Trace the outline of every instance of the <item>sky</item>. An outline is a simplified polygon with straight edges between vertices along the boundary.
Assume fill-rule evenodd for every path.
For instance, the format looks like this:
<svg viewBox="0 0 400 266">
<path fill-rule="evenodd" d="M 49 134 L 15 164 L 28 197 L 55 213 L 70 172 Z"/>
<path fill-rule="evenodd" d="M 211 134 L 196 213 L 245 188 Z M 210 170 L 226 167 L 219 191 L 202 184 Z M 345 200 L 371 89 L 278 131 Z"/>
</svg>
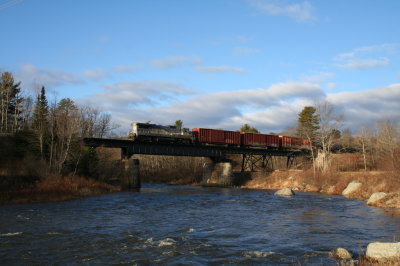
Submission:
<svg viewBox="0 0 400 266">
<path fill-rule="evenodd" d="M 67 97 L 82 105 L 89 105 L 110 113 L 122 132 L 127 132 L 131 122 L 150 122 L 160 124 L 172 124 L 180 118 L 188 128 L 201 127 L 238 130 L 245 122 L 265 133 L 278 132 L 296 125 L 298 114 L 305 106 L 316 105 L 324 101 L 331 103 L 337 113 L 344 116 L 342 127 L 356 130 L 362 123 L 367 125 L 379 121 L 400 121 L 400 0 L 339 0 L 335 1 L 267 0 L 148 0 L 144 1 L 134 0 L 0 0 L 0 23 L 2 30 L 0 45 L 0 72 L 11 71 L 27 93 L 35 94 L 41 86 L 45 86 L 50 103 Z"/>
</svg>

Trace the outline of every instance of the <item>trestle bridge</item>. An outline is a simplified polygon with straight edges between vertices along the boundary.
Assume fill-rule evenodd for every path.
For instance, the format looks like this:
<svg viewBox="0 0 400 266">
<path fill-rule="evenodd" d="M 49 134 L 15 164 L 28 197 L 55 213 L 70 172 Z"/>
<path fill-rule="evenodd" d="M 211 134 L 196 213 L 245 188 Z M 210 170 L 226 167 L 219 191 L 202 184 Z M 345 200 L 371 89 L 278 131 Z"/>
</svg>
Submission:
<svg viewBox="0 0 400 266">
<path fill-rule="evenodd" d="M 141 142 L 124 139 L 87 138 L 83 138 L 84 145 L 92 147 L 121 148 L 121 158 L 125 163 L 125 167 L 127 178 L 125 181 L 127 188 L 140 188 L 139 165 L 139 159 L 132 159 L 134 154 L 151 155 L 184 156 L 195 157 L 209 157 L 213 163 L 204 164 L 203 183 L 209 183 L 214 171 L 221 166 L 226 169 L 217 173 L 224 176 L 217 177 L 220 179 L 217 183 L 228 185 L 232 183 L 232 163 L 227 157 L 233 155 L 241 155 L 241 172 L 252 171 L 259 169 L 273 169 L 273 156 L 286 157 L 286 167 L 291 168 L 296 162 L 296 158 L 303 157 L 308 155 L 307 151 L 301 150 L 279 149 L 271 149 L 252 147 L 226 146 L 197 144 L 184 144 L 156 142 Z"/>
</svg>

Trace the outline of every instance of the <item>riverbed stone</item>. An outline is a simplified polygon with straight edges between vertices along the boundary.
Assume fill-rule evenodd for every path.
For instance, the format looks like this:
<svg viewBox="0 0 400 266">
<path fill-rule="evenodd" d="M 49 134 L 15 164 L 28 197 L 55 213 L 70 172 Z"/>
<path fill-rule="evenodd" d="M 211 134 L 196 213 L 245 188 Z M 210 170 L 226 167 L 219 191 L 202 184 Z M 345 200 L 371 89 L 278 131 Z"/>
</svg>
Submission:
<svg viewBox="0 0 400 266">
<path fill-rule="evenodd" d="M 292 189 L 288 188 L 283 188 L 285 189 L 281 189 L 275 192 L 274 195 L 281 196 L 290 196 L 295 195 L 294 191 Z"/>
<path fill-rule="evenodd" d="M 391 243 L 373 242 L 375 243 L 371 243 L 367 246 L 366 257 L 370 259 L 379 260 L 391 260 L 396 259 L 394 260 L 400 259 L 400 242 Z"/>
<path fill-rule="evenodd" d="M 335 258 L 344 260 L 351 259 L 352 259 L 352 254 L 350 252 L 343 248 L 337 248 L 337 249 L 332 252 L 331 251 L 331 256 Z"/>
<path fill-rule="evenodd" d="M 387 193 L 383 192 L 377 192 L 373 193 L 370 197 L 367 202 L 367 205 L 373 205 L 378 201 L 387 196 Z"/>
<path fill-rule="evenodd" d="M 353 181 L 351 182 L 350 182 L 346 188 L 346 189 L 343 190 L 342 195 L 346 197 L 347 196 L 348 196 L 358 190 L 362 185 L 362 183 L 361 182 Z"/>
</svg>

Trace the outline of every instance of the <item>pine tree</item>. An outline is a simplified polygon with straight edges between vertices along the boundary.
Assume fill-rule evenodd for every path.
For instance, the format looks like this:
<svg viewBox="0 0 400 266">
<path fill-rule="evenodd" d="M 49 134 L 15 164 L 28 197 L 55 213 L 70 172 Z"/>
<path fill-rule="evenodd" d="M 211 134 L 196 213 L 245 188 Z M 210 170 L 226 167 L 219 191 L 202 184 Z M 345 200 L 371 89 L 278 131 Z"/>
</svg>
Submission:
<svg viewBox="0 0 400 266">
<path fill-rule="evenodd" d="M 254 133 L 260 133 L 256 128 L 252 127 L 248 124 L 244 124 L 240 129 L 241 132 Z"/>
<path fill-rule="evenodd" d="M 298 136 L 303 138 L 307 138 L 309 142 L 309 148 L 311 152 L 313 162 L 313 166 L 314 178 L 315 176 L 315 163 L 314 152 L 313 148 L 312 143 L 315 140 L 317 132 L 319 128 L 319 124 L 320 118 L 318 114 L 315 112 L 317 111 L 315 107 L 311 106 L 305 106 L 302 111 L 298 114 L 297 133 Z"/>
<path fill-rule="evenodd" d="M 316 114 L 316 108 L 311 106 L 305 106 L 302 111 L 298 114 L 297 132 L 297 136 L 309 139 L 311 141 L 315 139 L 317 131 L 319 128 L 319 121 L 320 119 L 318 114 Z"/>
<path fill-rule="evenodd" d="M 33 128 L 37 135 L 39 142 L 41 154 L 41 157 L 44 158 L 45 156 L 45 146 L 48 129 L 48 103 L 45 92 L 45 88 L 46 87 L 42 86 L 40 94 L 37 97 L 33 117 L 33 125 L 32 123 Z"/>
</svg>

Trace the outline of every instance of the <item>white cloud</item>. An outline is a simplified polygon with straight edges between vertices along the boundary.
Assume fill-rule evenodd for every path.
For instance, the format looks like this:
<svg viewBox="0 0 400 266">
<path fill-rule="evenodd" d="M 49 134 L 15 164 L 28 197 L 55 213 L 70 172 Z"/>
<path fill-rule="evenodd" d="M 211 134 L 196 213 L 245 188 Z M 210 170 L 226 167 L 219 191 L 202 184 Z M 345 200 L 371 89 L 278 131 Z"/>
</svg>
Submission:
<svg viewBox="0 0 400 266">
<path fill-rule="evenodd" d="M 199 66 L 195 69 L 199 72 L 210 73 L 223 72 L 227 72 L 242 73 L 246 73 L 246 70 L 242 68 L 237 67 L 225 66 Z"/>
<path fill-rule="evenodd" d="M 35 86 L 58 86 L 68 84 L 82 84 L 83 80 L 79 78 L 76 74 L 63 71 L 56 69 L 43 69 L 35 66 L 31 64 L 22 64 L 20 68 L 16 74 L 16 79 L 21 81 L 24 85 Z"/>
<path fill-rule="evenodd" d="M 176 67 L 186 63 L 193 65 L 194 64 L 198 64 L 202 62 L 203 61 L 199 58 L 194 56 L 172 56 L 158 59 L 154 59 L 150 61 L 150 65 L 154 67 L 155 68 L 164 69 L 168 69 Z"/>
<path fill-rule="evenodd" d="M 115 110 L 121 108 L 127 108 L 132 106 L 160 104 L 181 95 L 186 95 L 191 94 L 195 91 L 189 89 L 183 88 L 179 83 L 163 81 L 128 81 L 110 85 L 103 85 L 104 91 L 95 94 L 90 97 L 93 103 L 101 103 L 105 109 Z"/>
<path fill-rule="evenodd" d="M 179 83 L 163 81 L 133 81 L 102 86 L 105 91 L 89 96 L 93 104 L 101 104 L 103 109 L 111 112 L 118 123 L 122 125 L 123 130 L 127 131 L 131 121 L 151 121 L 155 123 L 169 124 L 180 118 L 189 128 L 198 127 L 221 128 L 235 130 L 246 122 L 264 132 L 280 132 L 286 128 L 295 126 L 298 114 L 304 106 L 312 105 L 323 100 L 328 100 L 333 104 L 337 112 L 343 114 L 345 118 L 346 127 L 356 129 L 358 125 L 387 120 L 399 121 L 400 105 L 400 84 L 396 84 L 374 89 L 364 90 L 356 92 L 335 92 L 336 83 L 328 84 L 331 91 L 326 94 L 318 84 L 303 82 L 285 82 L 271 85 L 268 89 L 262 88 L 219 92 L 196 95 L 193 90 L 185 88 Z"/>
<path fill-rule="evenodd" d="M 321 72 L 316 74 L 308 76 L 304 76 L 300 79 L 303 80 L 306 82 L 317 84 L 320 84 L 326 82 L 326 81 L 331 79 L 335 77 L 336 76 L 334 73 L 330 72 Z"/>
<path fill-rule="evenodd" d="M 115 72 L 124 73 L 132 73 L 138 69 L 140 68 L 140 66 L 124 65 L 117 65 L 119 66 L 114 66 L 113 69 Z"/>
<path fill-rule="evenodd" d="M 328 89 L 332 90 L 336 90 L 337 88 L 337 84 L 333 82 L 331 82 L 327 84 Z"/>
<path fill-rule="evenodd" d="M 91 80 L 92 81 L 98 81 L 106 77 L 109 77 L 110 75 L 108 72 L 102 69 L 89 69 L 84 71 L 83 72 L 83 76 Z"/>
<path fill-rule="evenodd" d="M 353 51 L 340 54 L 334 58 L 334 66 L 341 68 L 357 70 L 361 70 L 373 68 L 378 68 L 382 67 L 387 66 L 392 62 L 388 57 L 396 54 L 399 46 L 398 44 L 381 44 L 379 45 L 367 46 L 356 48 Z"/>
<path fill-rule="evenodd" d="M 250 1 L 251 5 L 264 13 L 268 15 L 282 16 L 286 16 L 302 22 L 315 20 L 314 12 L 314 8 L 309 2 L 305 1 L 301 3 L 297 3 L 285 5 L 282 1 L 270 0 L 254 0 Z"/>
<path fill-rule="evenodd" d="M 371 59 L 373 58 L 367 59 L 358 59 L 354 58 L 344 61 L 343 63 L 339 63 L 335 64 L 337 66 L 341 68 L 351 69 L 360 70 L 371 68 L 377 68 L 389 65 L 391 61 L 387 58 Z"/>
<path fill-rule="evenodd" d="M 259 52 L 259 50 L 251 48 L 243 47 L 236 47 L 234 50 L 234 55 L 238 56 L 242 56 L 255 54 Z"/>
<path fill-rule="evenodd" d="M 384 44 L 369 46 L 360 47 L 355 49 L 355 53 L 356 52 L 378 53 L 395 54 L 398 52 L 399 44 L 393 43 L 389 43 L 391 44 Z"/>
<path fill-rule="evenodd" d="M 400 105 L 400 84 L 394 84 L 388 86 L 372 89 L 354 92 L 347 92 L 333 93 L 328 95 L 327 100 L 333 103 L 339 112 L 343 113 L 345 117 L 348 127 L 357 128 L 357 125 L 364 124 L 369 124 L 378 121 L 392 120 L 399 121 Z"/>
<path fill-rule="evenodd" d="M 163 106 L 150 105 L 165 98 L 163 94 L 167 96 L 182 95 L 188 95 L 188 91 L 177 84 L 160 82 L 157 84 L 145 82 L 130 82 L 107 86 L 104 92 L 91 96 L 92 101 L 104 103 L 103 108 L 111 111 L 118 120 L 119 124 L 130 125 L 125 121 L 151 121 L 156 123 L 167 124 L 179 119 L 183 120 L 188 127 L 203 127 L 236 129 L 246 122 L 250 122 L 262 130 L 267 132 L 288 126 L 296 119 L 296 112 L 301 108 L 298 102 L 310 103 L 326 96 L 319 87 L 313 84 L 289 82 L 274 85 L 267 89 L 255 89 L 210 93 L 192 97 L 186 100 L 179 100 L 175 97 L 173 101 Z"/>
</svg>

